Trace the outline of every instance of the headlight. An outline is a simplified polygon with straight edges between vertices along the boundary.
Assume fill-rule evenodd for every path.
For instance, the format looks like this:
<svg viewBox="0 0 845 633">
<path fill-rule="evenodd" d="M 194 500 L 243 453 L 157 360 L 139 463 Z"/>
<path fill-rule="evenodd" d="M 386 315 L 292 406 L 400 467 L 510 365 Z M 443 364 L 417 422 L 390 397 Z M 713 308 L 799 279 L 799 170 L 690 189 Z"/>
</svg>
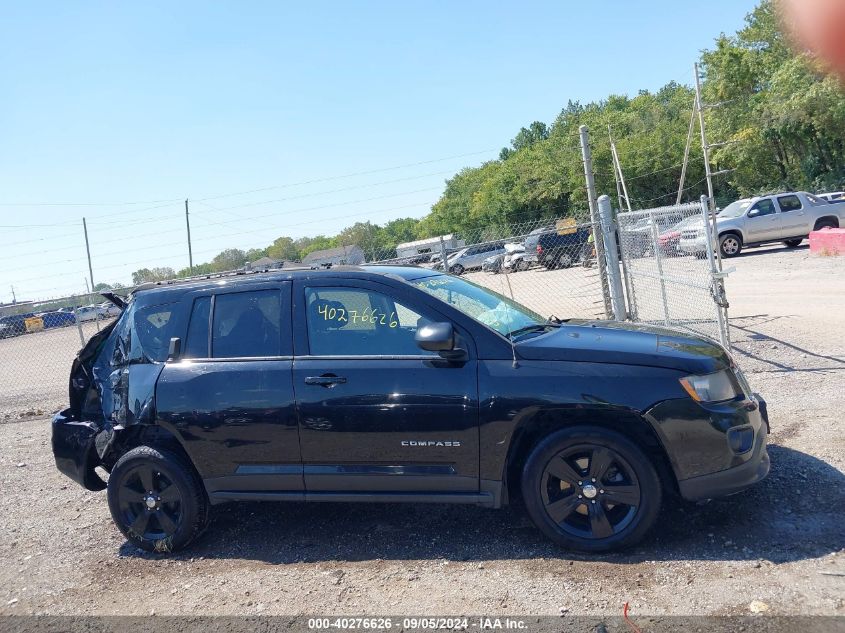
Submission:
<svg viewBox="0 0 845 633">
<path fill-rule="evenodd" d="M 733 373 L 729 370 L 723 370 L 709 374 L 688 376 L 679 380 L 686 392 L 697 402 L 719 402 L 734 399 L 743 393 Z"/>
</svg>

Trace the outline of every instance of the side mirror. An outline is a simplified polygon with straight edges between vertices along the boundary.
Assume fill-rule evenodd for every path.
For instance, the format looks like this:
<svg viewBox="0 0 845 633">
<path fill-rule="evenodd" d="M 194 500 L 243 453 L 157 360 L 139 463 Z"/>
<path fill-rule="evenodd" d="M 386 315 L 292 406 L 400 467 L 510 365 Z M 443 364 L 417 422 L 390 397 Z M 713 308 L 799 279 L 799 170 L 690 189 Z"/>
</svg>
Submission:
<svg viewBox="0 0 845 633">
<path fill-rule="evenodd" d="M 435 322 L 423 326 L 418 329 L 415 338 L 417 345 L 423 350 L 436 352 L 443 358 L 451 362 L 462 362 L 467 360 L 467 351 L 457 346 L 458 338 L 451 323 L 445 322 Z"/>
<path fill-rule="evenodd" d="M 455 344 L 455 336 L 454 329 L 451 323 L 445 322 L 437 322 L 424 325 L 418 329 L 415 338 L 417 345 L 422 349 L 427 351 L 438 352 L 450 351 L 454 350 Z"/>
<path fill-rule="evenodd" d="M 757 217 L 760 213 L 759 209 L 752 209 L 747 213 L 747 217 L 750 218 Z"/>
<path fill-rule="evenodd" d="M 181 339 L 177 337 L 171 337 L 169 344 L 167 360 L 170 361 L 174 361 L 179 359 L 181 355 Z"/>
</svg>

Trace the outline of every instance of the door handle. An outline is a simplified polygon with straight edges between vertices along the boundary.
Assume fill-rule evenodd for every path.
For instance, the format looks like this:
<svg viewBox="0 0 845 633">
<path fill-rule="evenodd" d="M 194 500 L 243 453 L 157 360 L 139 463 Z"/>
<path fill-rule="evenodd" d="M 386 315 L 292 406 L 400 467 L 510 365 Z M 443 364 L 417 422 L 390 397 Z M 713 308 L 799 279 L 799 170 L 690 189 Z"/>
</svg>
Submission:
<svg viewBox="0 0 845 633">
<path fill-rule="evenodd" d="M 305 384 L 312 385 L 316 385 L 330 388 L 338 384 L 345 384 L 348 380 L 344 377 L 333 375 L 324 375 L 320 376 L 310 376 L 305 378 Z"/>
</svg>

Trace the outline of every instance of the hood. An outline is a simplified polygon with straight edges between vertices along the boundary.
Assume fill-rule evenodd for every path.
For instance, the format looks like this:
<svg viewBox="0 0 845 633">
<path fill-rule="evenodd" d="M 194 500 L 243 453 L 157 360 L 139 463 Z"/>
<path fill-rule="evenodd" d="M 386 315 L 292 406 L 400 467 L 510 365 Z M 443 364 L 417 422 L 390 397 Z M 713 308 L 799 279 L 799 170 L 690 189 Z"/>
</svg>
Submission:
<svg viewBox="0 0 845 633">
<path fill-rule="evenodd" d="M 637 365 L 673 369 L 693 374 L 705 374 L 730 366 L 730 359 L 720 345 L 703 337 L 683 334 L 669 329 L 639 324 L 602 321 L 576 320 L 572 319 L 548 333 L 518 342 L 516 348 L 519 356 L 527 360 L 552 360 Z"/>
</svg>

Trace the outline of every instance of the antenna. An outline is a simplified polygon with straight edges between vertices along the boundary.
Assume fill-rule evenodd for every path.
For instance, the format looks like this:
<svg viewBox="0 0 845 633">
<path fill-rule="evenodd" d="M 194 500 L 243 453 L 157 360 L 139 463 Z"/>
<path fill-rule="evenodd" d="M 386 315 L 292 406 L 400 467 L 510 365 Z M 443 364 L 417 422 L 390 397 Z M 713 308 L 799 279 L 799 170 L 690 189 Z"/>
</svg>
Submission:
<svg viewBox="0 0 845 633">
<path fill-rule="evenodd" d="M 513 337 L 509 337 L 510 344 L 512 353 L 512 365 L 514 369 L 519 367 L 517 359 Z M 503 273 L 507 282 L 508 290 L 508 295 L 511 301 L 515 302 L 509 277 L 509 273 L 505 271 L 503 266 L 502 274 Z M 503 256 L 502 265 L 504 264 L 504 258 Z"/>
</svg>

